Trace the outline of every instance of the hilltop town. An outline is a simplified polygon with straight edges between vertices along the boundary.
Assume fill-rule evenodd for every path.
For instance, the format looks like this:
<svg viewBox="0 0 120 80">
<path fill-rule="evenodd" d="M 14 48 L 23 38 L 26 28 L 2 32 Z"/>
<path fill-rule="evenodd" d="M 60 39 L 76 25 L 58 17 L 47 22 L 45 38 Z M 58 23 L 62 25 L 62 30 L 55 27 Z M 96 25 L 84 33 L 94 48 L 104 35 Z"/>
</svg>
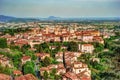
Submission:
<svg viewBox="0 0 120 80">
<path fill-rule="evenodd" d="M 120 27 L 119 25 L 115 23 L 109 24 L 110 23 L 100 24 L 92 24 L 70 23 L 57 23 L 51 22 L 47 23 L 37 22 L 30 22 L 26 23 L 0 23 L 0 76 L 0 80 L 101 80 L 102 78 L 106 80 L 107 75 L 111 75 L 110 80 L 113 79 L 119 80 L 120 78 L 119 73 L 120 68 L 118 67 L 120 64 L 120 58 L 119 60 L 120 54 L 120 45 L 119 47 L 120 39 L 120 34 L 119 29 L 120 31 Z M 115 69 L 116 73 L 111 70 Z M 110 72 L 107 71 L 109 70 Z"/>
</svg>

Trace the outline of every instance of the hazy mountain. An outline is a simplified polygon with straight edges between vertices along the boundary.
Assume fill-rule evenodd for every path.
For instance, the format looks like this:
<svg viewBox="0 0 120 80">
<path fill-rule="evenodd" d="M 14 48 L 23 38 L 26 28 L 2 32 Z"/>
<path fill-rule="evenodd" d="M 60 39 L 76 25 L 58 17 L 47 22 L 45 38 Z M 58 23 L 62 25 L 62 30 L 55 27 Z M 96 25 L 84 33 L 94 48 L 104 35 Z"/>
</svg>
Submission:
<svg viewBox="0 0 120 80">
<path fill-rule="evenodd" d="M 62 19 L 60 17 L 50 16 L 46 19 L 53 20 Z"/>
<path fill-rule="evenodd" d="M 0 15 L 0 22 L 22 22 L 35 21 L 71 21 L 75 22 L 78 21 L 76 22 L 83 21 L 120 21 L 120 17 L 88 17 L 74 18 L 64 18 L 52 16 L 50 16 L 47 18 L 20 18 L 9 16 Z"/>
<path fill-rule="evenodd" d="M 0 15 L 0 22 L 22 22 L 35 21 L 39 21 L 39 19 L 33 18 L 18 18 L 10 16 L 8 16 Z"/>
<path fill-rule="evenodd" d="M 5 22 L 16 19 L 15 17 L 8 16 L 0 15 L 0 20 L 1 22 Z"/>
</svg>

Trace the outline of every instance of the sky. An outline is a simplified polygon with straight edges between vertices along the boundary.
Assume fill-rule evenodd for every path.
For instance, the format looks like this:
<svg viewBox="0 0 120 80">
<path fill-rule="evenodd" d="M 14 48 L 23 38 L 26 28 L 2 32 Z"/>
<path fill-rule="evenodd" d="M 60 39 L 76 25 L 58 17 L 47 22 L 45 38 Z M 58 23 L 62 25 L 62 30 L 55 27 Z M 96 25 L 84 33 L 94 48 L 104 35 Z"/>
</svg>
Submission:
<svg viewBox="0 0 120 80">
<path fill-rule="evenodd" d="M 120 15 L 120 0 L 0 0 L 0 15 L 14 16 L 17 17 L 44 17 L 42 18 L 52 16 L 61 17 L 65 17 L 69 18 L 68 17 L 72 18 L 83 17 L 119 17 Z"/>
</svg>

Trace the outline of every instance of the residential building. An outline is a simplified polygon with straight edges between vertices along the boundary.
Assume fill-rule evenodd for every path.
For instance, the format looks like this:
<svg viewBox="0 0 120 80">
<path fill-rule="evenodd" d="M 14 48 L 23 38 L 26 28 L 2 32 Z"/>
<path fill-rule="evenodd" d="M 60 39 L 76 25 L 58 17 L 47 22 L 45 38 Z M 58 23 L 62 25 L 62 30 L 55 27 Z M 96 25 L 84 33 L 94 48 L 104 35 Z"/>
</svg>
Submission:
<svg viewBox="0 0 120 80">
<path fill-rule="evenodd" d="M 24 64 L 28 61 L 31 61 L 31 57 L 29 56 L 23 56 L 21 60 L 22 64 Z"/>
<path fill-rule="evenodd" d="M 79 50 L 84 53 L 93 53 L 94 49 L 94 46 L 91 44 L 79 44 Z"/>
<path fill-rule="evenodd" d="M 15 80 L 38 80 L 34 75 L 30 74 L 25 74 L 27 75 L 23 75 L 16 77 L 15 76 Z"/>
<path fill-rule="evenodd" d="M 64 78 L 61 80 L 80 80 L 75 73 L 71 72 L 68 72 L 64 74 L 62 78 Z"/>
</svg>

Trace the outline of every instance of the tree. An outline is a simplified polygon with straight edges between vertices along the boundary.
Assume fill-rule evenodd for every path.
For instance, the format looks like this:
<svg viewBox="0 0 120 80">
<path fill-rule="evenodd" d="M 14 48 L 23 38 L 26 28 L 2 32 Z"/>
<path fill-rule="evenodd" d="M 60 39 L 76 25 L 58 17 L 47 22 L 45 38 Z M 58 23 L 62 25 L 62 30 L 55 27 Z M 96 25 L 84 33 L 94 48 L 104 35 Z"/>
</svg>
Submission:
<svg viewBox="0 0 120 80">
<path fill-rule="evenodd" d="M 37 58 L 34 54 L 34 52 L 30 50 L 26 50 L 25 55 L 29 56 L 33 59 L 31 60 L 36 60 Z"/>
<path fill-rule="evenodd" d="M 14 36 L 14 32 L 15 34 L 14 29 L 10 29 L 9 34 L 12 36 Z"/>
<path fill-rule="evenodd" d="M 39 44 L 35 45 L 34 47 L 36 50 L 36 52 L 43 52 L 43 50 L 42 46 Z"/>
<path fill-rule="evenodd" d="M 61 78 L 61 75 L 55 75 L 55 80 L 61 80 L 62 76 Z"/>
<path fill-rule="evenodd" d="M 17 50 L 13 50 L 13 52 L 12 50 L 13 54 L 11 54 L 12 61 L 15 67 L 18 68 L 20 67 L 21 62 L 22 52 L 21 52 Z"/>
<path fill-rule="evenodd" d="M 55 58 L 51 58 L 51 63 L 54 64 L 58 64 L 59 63 L 58 60 L 57 62 Z"/>
<path fill-rule="evenodd" d="M 19 46 L 11 45 L 10 44 L 10 49 L 15 50 L 15 49 L 20 51 L 20 47 Z"/>
<path fill-rule="evenodd" d="M 98 57 L 101 58 L 110 58 L 115 56 L 115 54 L 111 51 L 107 52 L 102 52 L 98 54 Z"/>
<path fill-rule="evenodd" d="M 90 62 L 90 58 L 92 57 L 90 53 L 85 53 L 87 54 L 82 54 L 79 58 L 78 56 L 78 60 L 82 62 L 87 63 L 89 64 Z"/>
<path fill-rule="evenodd" d="M 23 70 L 24 74 L 26 74 L 30 73 L 34 75 L 35 75 L 35 68 L 34 70 L 35 64 L 33 62 L 27 61 L 29 62 L 25 62 L 27 63 L 23 65 Z"/>
<path fill-rule="evenodd" d="M 43 44 L 35 45 L 34 47 L 36 50 L 36 52 L 44 52 L 49 53 L 50 52 L 49 45 L 46 43 L 41 43 Z"/>
<path fill-rule="evenodd" d="M 69 48 L 66 50 L 70 51 L 75 51 L 73 52 L 78 51 L 78 44 L 75 42 L 69 42 L 68 47 Z"/>
<path fill-rule="evenodd" d="M 26 74 L 30 73 L 34 75 L 35 75 L 35 72 L 33 67 L 29 65 L 25 65 L 27 66 L 24 66 L 24 74 Z"/>
<path fill-rule="evenodd" d="M 114 52 L 118 54 L 120 57 L 120 46 L 116 46 L 114 49 Z"/>
<path fill-rule="evenodd" d="M 96 42 L 93 43 L 93 44 L 95 48 L 94 52 L 95 50 L 95 52 L 99 52 L 103 50 L 104 49 L 104 45 L 100 43 Z"/>
<path fill-rule="evenodd" d="M 51 57 L 55 57 L 55 54 L 59 52 L 57 51 L 60 51 L 60 48 L 62 47 L 58 46 L 55 48 L 57 49 L 51 50 Z"/>
<path fill-rule="evenodd" d="M 31 48 L 31 46 L 27 44 L 25 44 L 21 47 L 27 50 L 30 48 Z"/>
<path fill-rule="evenodd" d="M 100 72 L 99 77 L 100 75 L 101 79 L 108 80 L 119 80 L 120 79 L 119 75 L 118 75 L 112 71 L 113 72 L 110 71 L 108 72 Z"/>
<path fill-rule="evenodd" d="M 27 50 L 31 47 L 29 46 L 31 45 L 25 44 L 21 47 L 21 50 L 24 54 L 26 51 Z"/>
<path fill-rule="evenodd" d="M 51 76 L 55 76 L 56 72 L 56 70 L 57 69 L 53 68 L 50 74 Z"/>
<path fill-rule="evenodd" d="M 45 57 L 45 59 L 43 61 L 44 66 L 46 66 L 50 65 L 52 61 L 51 60 L 49 57 Z"/>
<path fill-rule="evenodd" d="M 49 48 L 49 45 L 45 42 L 41 44 L 39 45 L 41 45 L 43 49 L 48 48 Z"/>
<path fill-rule="evenodd" d="M 11 73 L 11 69 L 8 67 L 4 67 L 0 65 L 0 73 L 2 73 L 10 75 Z"/>
<path fill-rule="evenodd" d="M 44 80 L 47 80 L 48 79 L 48 75 L 49 75 L 47 71 L 44 71 L 44 72 L 43 76 Z"/>
<path fill-rule="evenodd" d="M 7 40 L 4 38 L 0 38 L 0 48 L 7 48 Z"/>
<path fill-rule="evenodd" d="M 91 73 L 92 80 L 101 80 L 100 76 L 98 75 L 100 74 L 93 71 Z"/>
<path fill-rule="evenodd" d="M 50 77 L 49 78 L 53 80 L 55 80 L 56 70 L 54 67 L 50 73 Z"/>
</svg>

